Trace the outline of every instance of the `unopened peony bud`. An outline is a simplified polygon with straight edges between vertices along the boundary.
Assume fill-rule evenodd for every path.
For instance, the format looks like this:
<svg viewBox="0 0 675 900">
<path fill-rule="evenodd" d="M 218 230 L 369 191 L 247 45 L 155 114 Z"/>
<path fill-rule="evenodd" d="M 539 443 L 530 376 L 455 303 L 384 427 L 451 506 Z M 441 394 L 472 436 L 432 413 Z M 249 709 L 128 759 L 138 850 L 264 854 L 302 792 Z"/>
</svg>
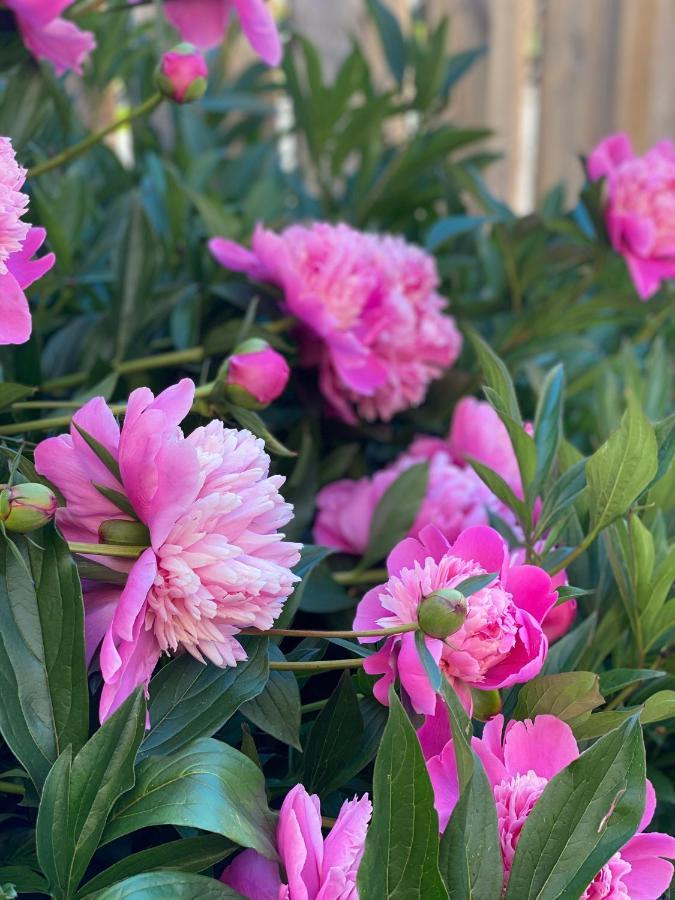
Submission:
<svg viewBox="0 0 675 900">
<path fill-rule="evenodd" d="M 155 74 L 156 84 L 161 94 L 179 104 L 189 103 L 202 97 L 207 89 L 208 69 L 205 59 L 191 43 L 181 43 L 163 55 Z"/>
<path fill-rule="evenodd" d="M 280 396 L 286 387 L 290 372 L 286 359 L 261 339 L 250 339 L 237 346 L 233 355 L 226 361 L 221 370 L 224 381 L 225 396 L 234 403 L 245 408 L 256 410 L 263 409 Z"/>
<path fill-rule="evenodd" d="M 418 621 L 421 630 L 430 637 L 443 640 L 460 629 L 466 620 L 468 610 L 466 598 L 459 591 L 452 589 L 441 589 L 424 598 L 419 608 Z"/>
<path fill-rule="evenodd" d="M 150 538 L 149 529 L 143 523 L 126 520 L 114 520 L 104 520 L 99 527 L 99 538 L 103 543 L 133 546 L 150 546 Z"/>
<path fill-rule="evenodd" d="M 479 721 L 485 722 L 502 711 L 502 701 L 501 696 L 498 690 L 483 690 L 470 688 L 473 705 L 473 717 Z"/>
<path fill-rule="evenodd" d="M 49 522 L 53 517 L 57 508 L 57 500 L 55 494 L 45 485 L 38 483 L 25 483 L 12 486 L 4 486 L 0 491 L 0 516 L 6 529 L 13 532 L 26 533 L 41 527 Z"/>
</svg>

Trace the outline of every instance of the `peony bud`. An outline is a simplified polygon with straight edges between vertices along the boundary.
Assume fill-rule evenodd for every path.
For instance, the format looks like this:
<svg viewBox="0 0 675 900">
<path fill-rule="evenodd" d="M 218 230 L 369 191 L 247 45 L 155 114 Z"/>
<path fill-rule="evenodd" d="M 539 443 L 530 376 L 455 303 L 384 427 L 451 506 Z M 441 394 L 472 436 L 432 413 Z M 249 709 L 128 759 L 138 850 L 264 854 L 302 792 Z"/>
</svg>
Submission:
<svg viewBox="0 0 675 900">
<path fill-rule="evenodd" d="M 120 519 L 104 520 L 99 527 L 99 540 L 104 543 L 132 546 L 150 546 L 150 535 L 148 527 L 140 522 Z"/>
<path fill-rule="evenodd" d="M 25 483 L 11 486 L 4 486 L 0 491 L 0 518 L 7 530 L 20 533 L 26 533 L 41 527 L 49 522 L 53 517 L 57 508 L 57 500 L 55 494 L 45 485 L 38 483 Z"/>
<path fill-rule="evenodd" d="M 499 690 L 481 690 L 472 687 L 470 689 L 473 706 L 472 716 L 479 721 L 485 722 L 502 711 L 502 700 Z"/>
<path fill-rule="evenodd" d="M 202 97 L 207 89 L 208 69 L 205 59 L 191 43 L 181 43 L 163 55 L 155 75 L 156 84 L 161 94 L 175 102 L 181 104 L 192 102 Z"/>
<path fill-rule="evenodd" d="M 424 598 L 419 608 L 418 615 L 418 622 L 421 630 L 430 637 L 443 640 L 460 629 L 466 620 L 468 610 L 466 598 L 459 591 L 452 589 L 441 589 Z"/>
<path fill-rule="evenodd" d="M 225 396 L 234 403 L 245 408 L 256 410 L 263 409 L 282 394 L 288 381 L 290 371 L 285 358 L 261 339 L 250 339 L 239 345 L 223 366 L 220 373 L 224 378 Z"/>
</svg>

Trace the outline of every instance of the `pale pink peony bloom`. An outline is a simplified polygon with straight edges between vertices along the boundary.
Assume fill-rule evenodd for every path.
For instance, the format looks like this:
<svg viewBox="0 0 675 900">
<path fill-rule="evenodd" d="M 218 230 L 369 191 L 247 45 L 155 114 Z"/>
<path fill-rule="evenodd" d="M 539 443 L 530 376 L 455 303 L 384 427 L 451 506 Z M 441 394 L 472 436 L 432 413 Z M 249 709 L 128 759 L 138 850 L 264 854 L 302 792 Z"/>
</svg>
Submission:
<svg viewBox="0 0 675 900">
<path fill-rule="evenodd" d="M 387 489 L 403 471 L 420 462 L 429 461 L 429 474 L 426 495 L 408 536 L 415 538 L 426 525 L 435 524 L 450 542 L 454 541 L 463 529 L 476 525 L 488 524 L 491 510 L 513 527 L 517 526 L 514 515 L 488 488 L 465 460 L 471 456 L 492 467 L 519 493 L 521 484 L 517 463 L 507 431 L 490 404 L 466 396 L 455 406 L 448 440 L 421 436 L 393 463 L 374 475 L 356 480 L 344 479 L 325 486 L 317 495 L 317 516 L 314 529 L 315 542 L 342 552 L 361 556 L 367 547 L 370 526 L 374 510 Z"/>
<path fill-rule="evenodd" d="M 284 392 L 290 376 L 290 369 L 284 357 L 270 346 L 264 346 L 264 342 L 255 340 L 244 343 L 228 360 L 225 383 L 232 400 L 246 406 L 250 405 L 256 408 L 264 408 L 274 401 Z"/>
<path fill-rule="evenodd" d="M 324 839 L 322 835 L 319 798 L 315 795 L 309 795 L 302 785 L 297 785 L 286 797 L 281 808 L 277 832 L 277 844 L 280 861 L 285 873 L 286 883 L 282 883 L 278 865 L 252 850 L 243 851 L 224 871 L 220 880 L 249 900 L 358 900 L 359 896 L 356 881 L 359 866 L 363 855 L 367 828 L 372 812 L 372 807 L 367 795 L 344 803 L 328 836 Z"/>
<path fill-rule="evenodd" d="M 234 13 L 238 16 L 242 30 L 252 49 L 270 66 L 277 66 L 281 62 L 282 52 L 280 36 L 271 11 L 265 0 L 165 0 L 164 11 L 167 18 L 179 32 L 183 40 L 187 41 L 204 50 L 210 49 L 222 43 L 228 28 L 230 18 Z M 129 0 L 134 4 L 140 0 Z"/>
<path fill-rule="evenodd" d="M 332 408 L 344 421 L 354 424 L 358 415 L 367 420 L 390 420 L 395 413 L 421 404 L 430 383 L 455 361 L 461 349 L 461 337 L 452 318 L 441 313 L 446 301 L 437 293 L 438 277 L 433 257 L 398 237 L 359 232 L 344 224 L 317 223 L 312 226 L 291 226 L 278 235 L 258 225 L 254 233 L 251 252 L 224 238 L 213 238 L 208 245 L 217 261 L 227 268 L 247 273 L 252 278 L 272 283 L 283 289 L 286 309 L 301 322 L 302 362 L 319 367 L 319 387 Z"/>
<path fill-rule="evenodd" d="M 506 884 L 523 825 L 550 780 L 580 755 L 571 727 L 552 715 L 541 715 L 532 720 L 509 722 L 502 738 L 504 718 L 499 714 L 486 724 L 482 738 L 473 738 L 472 745 L 484 767 L 494 794 Z M 643 833 L 653 817 L 655 806 L 655 796 L 651 783 L 647 780 L 645 810 L 636 834 L 609 861 L 594 878 L 579 900 L 622 900 L 657 900 L 670 884 L 674 866 L 666 859 L 675 858 L 675 839 L 663 833 Z M 442 832 L 445 828 L 459 796 L 456 762 L 452 738 L 440 750 L 437 743 L 421 732 L 420 737 L 433 787 Z"/>
<path fill-rule="evenodd" d="M 20 190 L 25 181 L 26 171 L 17 164 L 10 138 L 0 136 L 0 344 L 21 344 L 29 339 L 32 327 L 30 312 L 24 290 L 51 269 L 56 258 L 51 252 L 37 260 L 31 259 L 44 241 L 47 233 L 41 228 L 34 228 L 21 220 L 28 208 L 29 197 Z"/>
<path fill-rule="evenodd" d="M 669 140 L 660 141 L 641 157 L 634 154 L 629 137 L 625 134 L 615 134 L 602 140 L 588 158 L 588 173 L 592 181 L 605 176 L 607 180 L 606 224 L 613 247 L 624 256 L 639 297 L 643 300 L 649 299 L 659 288 L 662 282 L 675 277 L 675 148 Z"/>
<path fill-rule="evenodd" d="M 73 0 L 5 0 L 7 7 L 15 14 L 19 31 L 26 47 L 36 59 L 45 59 L 52 63 L 58 76 L 69 70 L 82 74 L 82 66 L 88 55 L 97 45 L 92 33 L 80 29 L 73 23 L 61 17 L 61 13 L 72 4 Z"/>
<path fill-rule="evenodd" d="M 489 690 L 524 682 L 539 674 L 549 646 L 540 624 L 555 602 L 556 596 L 547 573 L 533 565 L 510 566 L 507 544 L 498 533 L 489 527 L 479 526 L 463 531 L 452 546 L 435 526 L 426 526 L 415 539 L 407 537 L 395 547 L 387 561 L 389 581 L 367 592 L 359 603 L 353 628 L 360 631 L 417 623 L 420 603 L 435 591 L 454 588 L 469 577 L 497 572 L 494 582 L 468 597 L 466 619 L 460 629 L 444 640 L 425 636 L 426 647 L 445 677 L 454 684 L 466 705 L 470 703 L 467 687 Z M 436 696 L 417 651 L 414 632 L 387 637 L 381 649 L 365 660 L 364 668 L 369 674 L 381 676 L 373 688 L 375 698 L 387 704 L 389 688 L 398 677 L 415 711 L 432 716 L 436 708 Z M 361 638 L 362 643 L 372 643 L 378 638 Z"/>
<path fill-rule="evenodd" d="M 146 387 L 131 393 L 122 430 L 102 398 L 94 398 L 75 414 L 70 433 L 42 441 L 35 450 L 36 469 L 61 490 L 67 505 L 57 511 L 57 523 L 68 541 L 98 542 L 100 525 L 107 520 L 128 520 L 94 485 L 102 485 L 125 495 L 140 521 L 148 527 L 151 546 L 130 566 L 119 560 L 116 567 L 129 572 L 125 587 L 87 586 L 85 597 L 87 650 L 90 660 L 100 643 L 100 665 L 104 681 L 99 714 L 103 722 L 140 683 L 146 685 L 161 654 L 185 650 L 202 662 L 205 658 L 220 666 L 233 666 L 247 657 L 235 634 L 245 627 L 270 628 L 298 578 L 290 571 L 299 559 L 299 545 L 285 542 L 278 530 L 290 520 L 293 510 L 278 493 L 284 477 L 268 475 L 270 461 L 262 442 L 247 431 L 228 429 L 216 420 L 185 437 L 178 423 L 191 411 L 195 385 L 187 378 L 155 397 Z M 105 467 L 76 430 L 76 424 L 103 445 L 119 464 L 120 481 Z"/>
</svg>

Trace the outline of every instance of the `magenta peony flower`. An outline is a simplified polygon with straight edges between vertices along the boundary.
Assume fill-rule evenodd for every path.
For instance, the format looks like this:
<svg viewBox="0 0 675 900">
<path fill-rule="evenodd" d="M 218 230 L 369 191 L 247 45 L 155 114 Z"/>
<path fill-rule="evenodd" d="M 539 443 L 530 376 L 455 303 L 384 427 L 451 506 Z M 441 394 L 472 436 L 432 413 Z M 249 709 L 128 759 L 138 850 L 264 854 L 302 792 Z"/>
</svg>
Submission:
<svg viewBox="0 0 675 900">
<path fill-rule="evenodd" d="M 482 689 L 495 689 L 527 681 L 539 673 L 549 646 L 540 624 L 555 602 L 556 596 L 547 572 L 533 565 L 510 566 L 507 544 L 498 533 L 489 527 L 479 526 L 463 531 L 452 546 L 435 526 L 426 526 L 416 539 L 406 538 L 393 549 L 387 561 L 389 581 L 367 592 L 359 603 L 354 622 L 354 630 L 370 630 L 418 622 L 422 602 L 436 592 L 451 589 L 470 577 L 496 572 L 495 581 L 468 597 L 466 617 L 462 625 L 444 640 L 425 636 L 427 648 L 443 674 L 460 692 L 465 703 L 469 703 L 467 686 Z M 436 707 L 436 695 L 419 658 L 413 632 L 387 637 L 380 650 L 367 658 L 364 667 L 369 674 L 382 676 L 374 686 L 374 695 L 386 705 L 389 686 L 398 678 L 415 711 L 432 716 Z M 362 643 L 374 642 L 378 638 L 361 638 Z"/>
<path fill-rule="evenodd" d="M 575 598 L 571 598 L 551 608 L 542 622 L 544 632 L 550 644 L 564 636 L 570 629 L 576 617 L 577 611 L 577 602 Z M 551 586 L 554 590 L 568 583 L 566 571 L 562 570 L 552 577 Z M 526 552 L 524 548 L 520 548 L 511 553 L 511 565 L 522 565 L 526 559 Z M 540 541 L 535 546 L 535 550 L 540 554 L 543 550 L 546 541 Z"/>
<path fill-rule="evenodd" d="M 47 254 L 38 260 L 32 260 L 33 256 L 45 240 L 46 232 L 41 228 L 34 228 L 21 220 L 27 209 L 29 200 L 27 195 L 20 190 L 25 181 L 26 171 L 17 164 L 11 141 L 8 137 L 0 137 L 0 344 L 21 344 L 29 339 L 32 327 L 30 312 L 24 290 L 51 269 L 55 261 L 54 253 Z"/>
<path fill-rule="evenodd" d="M 73 23 L 61 17 L 60 13 L 72 4 L 73 0 L 5 0 L 5 5 L 15 14 L 19 31 L 26 47 L 36 59 L 45 59 L 52 63 L 58 76 L 69 70 L 82 74 L 82 66 L 89 53 L 96 47 L 96 42 L 91 32 L 81 30 Z"/>
<path fill-rule="evenodd" d="M 455 407 L 448 441 L 431 437 L 418 437 L 395 462 L 373 476 L 356 480 L 344 479 L 325 486 L 317 496 L 317 516 L 314 529 L 314 542 L 343 552 L 361 556 L 366 549 L 371 521 L 375 508 L 386 490 L 402 472 L 417 463 L 428 461 L 430 465 L 426 496 L 408 536 L 415 538 L 426 525 L 435 524 L 450 542 L 454 541 L 463 529 L 476 525 L 488 524 L 490 510 L 516 528 L 515 516 L 490 490 L 466 462 L 466 457 L 470 455 L 495 469 L 517 492 L 521 491 L 519 471 L 508 433 L 492 407 L 471 397 L 465 397 Z"/>
<path fill-rule="evenodd" d="M 202 97 L 208 86 L 208 67 L 204 58 L 191 44 L 181 43 L 171 50 L 163 54 L 156 72 L 155 79 L 160 92 L 166 97 L 180 104 L 189 103 Z"/>
<path fill-rule="evenodd" d="M 331 407 L 345 422 L 356 423 L 356 412 L 366 420 L 389 420 L 397 412 L 419 405 L 424 399 L 429 383 L 455 361 L 461 349 L 461 337 L 452 319 L 440 312 L 446 303 L 437 292 L 438 278 L 433 257 L 398 237 L 358 232 L 346 225 L 315 224 L 311 227 L 291 226 L 278 235 L 258 225 L 253 236 L 253 251 L 249 251 L 221 237 L 210 240 L 211 252 L 221 265 L 283 288 L 286 308 L 301 322 L 302 362 L 319 367 L 320 387 Z"/>
<path fill-rule="evenodd" d="M 42 441 L 35 450 L 35 468 L 61 490 L 67 505 L 57 511 L 57 522 L 67 540 L 97 542 L 103 522 L 129 520 L 95 485 L 123 494 L 148 530 L 150 547 L 131 566 L 117 559 L 116 566 L 129 572 L 125 587 L 87 586 L 85 599 L 88 658 L 101 643 L 100 662 L 104 683 L 100 707 L 101 721 L 111 714 L 137 685 L 147 683 L 161 654 L 185 650 L 203 663 L 205 657 L 218 666 L 233 666 L 247 656 L 235 636 L 243 627 L 270 628 L 298 578 L 290 570 L 299 560 L 299 545 L 285 542 L 277 530 L 291 519 L 292 509 L 278 493 L 284 477 L 268 476 L 269 462 L 263 443 L 248 432 L 225 428 L 216 420 L 184 437 L 178 423 L 189 413 L 194 397 L 194 384 L 187 378 L 156 397 L 145 387 L 131 393 L 122 431 L 102 398 L 94 398 L 75 414 L 70 433 Z M 79 426 L 107 449 L 119 466 L 120 478 L 110 473 L 74 427 Z"/>
<path fill-rule="evenodd" d="M 287 795 L 281 808 L 277 832 L 278 853 L 288 883 L 282 884 L 278 865 L 252 850 L 243 851 L 224 871 L 220 880 L 249 900 L 358 900 L 356 881 L 359 865 L 363 854 L 367 828 L 372 812 L 372 807 L 367 795 L 344 803 L 336 821 L 325 841 L 322 835 L 319 798 L 315 795 L 309 795 L 302 785 L 297 785 Z"/>
<path fill-rule="evenodd" d="M 290 375 L 289 367 L 284 357 L 268 345 L 265 341 L 253 338 L 241 344 L 227 360 L 225 375 L 226 395 L 234 402 L 248 408 L 263 409 L 279 397 L 285 389 Z"/>
<path fill-rule="evenodd" d="M 635 156 L 629 137 L 624 134 L 616 134 L 603 139 L 588 157 L 588 174 L 592 181 L 605 176 L 607 180 L 606 224 L 613 247 L 624 256 L 639 297 L 646 301 L 657 291 L 664 280 L 675 278 L 675 148 L 669 140 L 660 141 L 643 156 Z"/>
<path fill-rule="evenodd" d="M 180 32 L 182 39 L 191 43 L 204 50 L 213 48 L 221 43 L 227 30 L 230 16 L 235 13 L 239 18 L 242 30 L 253 50 L 270 66 L 277 66 L 281 62 L 282 52 L 280 37 L 272 13 L 264 0 L 165 0 L 164 7 L 165 15 L 174 27 Z M 129 0 L 134 4 L 140 0 Z"/>
<path fill-rule="evenodd" d="M 504 870 L 505 884 L 508 879 L 517 845 L 524 822 L 546 787 L 548 781 L 580 755 L 571 727 L 552 715 L 541 715 L 523 722 L 511 721 L 507 726 L 502 740 L 503 716 L 499 715 L 486 724 L 481 739 L 473 738 L 472 745 L 482 762 L 492 787 L 496 806 Z M 645 810 L 637 832 L 603 867 L 579 900 L 621 900 L 657 900 L 670 884 L 674 866 L 666 860 L 675 857 L 675 839 L 662 833 L 643 833 L 653 817 L 656 797 L 648 780 Z M 435 804 L 443 831 L 458 799 L 458 781 L 453 743 L 451 738 L 440 751 L 429 755 L 429 744 L 421 737 L 435 796 Z"/>
</svg>

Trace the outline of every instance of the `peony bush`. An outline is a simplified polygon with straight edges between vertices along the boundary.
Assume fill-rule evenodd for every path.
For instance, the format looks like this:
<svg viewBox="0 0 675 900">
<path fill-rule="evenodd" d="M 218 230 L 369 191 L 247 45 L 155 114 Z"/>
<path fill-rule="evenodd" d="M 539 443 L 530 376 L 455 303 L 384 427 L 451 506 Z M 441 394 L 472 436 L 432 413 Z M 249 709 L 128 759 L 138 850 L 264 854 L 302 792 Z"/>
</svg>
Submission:
<svg viewBox="0 0 675 900">
<path fill-rule="evenodd" d="M 668 894 L 673 874 L 675 670 L 673 384 L 675 241 L 673 147 L 666 139 L 639 155 L 626 134 L 609 135 L 586 153 L 586 184 L 569 209 L 557 188 L 521 218 L 487 189 L 483 129 L 459 129 L 446 115 L 455 85 L 481 51 L 444 55 L 446 21 L 404 34 L 383 0 L 367 2 L 388 76 L 356 42 L 331 81 L 318 50 L 263 0 L 166 0 L 162 3 L 8 0 L 0 5 L 0 604 L 0 895 L 79 900 L 244 898 L 248 900 L 555 900 L 656 900 Z"/>
</svg>

